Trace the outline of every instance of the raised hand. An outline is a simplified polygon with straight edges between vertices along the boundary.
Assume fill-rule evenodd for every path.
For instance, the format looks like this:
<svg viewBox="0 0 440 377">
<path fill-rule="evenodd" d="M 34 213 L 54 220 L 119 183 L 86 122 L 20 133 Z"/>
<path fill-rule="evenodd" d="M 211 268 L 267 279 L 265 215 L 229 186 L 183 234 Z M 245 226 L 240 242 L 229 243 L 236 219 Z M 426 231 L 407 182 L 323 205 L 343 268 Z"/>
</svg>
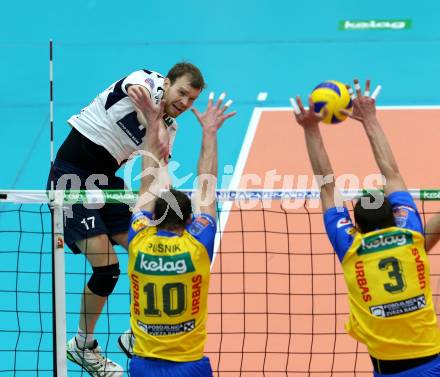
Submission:
<svg viewBox="0 0 440 377">
<path fill-rule="evenodd" d="M 146 120 L 146 126 L 154 123 L 163 118 L 164 112 L 165 101 L 163 100 L 158 104 L 151 98 L 149 92 L 140 86 L 134 85 L 129 88 L 130 92 L 130 96 L 137 111 L 139 116 L 140 114 L 142 119 L 139 119 L 143 124 Z"/>
<path fill-rule="evenodd" d="M 295 117 L 298 124 L 305 128 L 315 126 L 319 124 L 319 122 L 323 120 L 326 114 L 326 110 L 324 108 L 323 114 L 317 113 L 314 110 L 314 103 L 310 95 L 309 98 L 309 109 L 307 110 L 305 109 L 301 99 L 299 96 L 296 96 L 296 102 L 292 97 L 290 100 L 293 108 Z"/>
<path fill-rule="evenodd" d="M 368 119 L 376 118 L 376 109 L 375 100 L 381 88 L 379 85 L 371 96 L 370 93 L 370 87 L 371 85 L 370 80 L 366 80 L 364 95 L 362 92 L 360 84 L 358 79 L 354 79 L 355 97 L 351 89 L 353 105 L 353 109 L 351 112 L 343 109 L 339 111 L 353 119 L 363 122 Z"/>
<path fill-rule="evenodd" d="M 216 132 L 222 125 L 224 121 L 230 118 L 236 114 L 236 111 L 225 114 L 225 112 L 228 110 L 232 103 L 232 100 L 228 100 L 223 106 L 222 103 L 225 98 L 226 94 L 224 93 L 221 94 L 216 102 L 214 104 L 214 93 L 210 92 L 209 99 L 206 111 L 204 113 L 200 113 L 194 106 L 191 110 L 196 116 L 204 131 L 212 131 Z"/>
</svg>

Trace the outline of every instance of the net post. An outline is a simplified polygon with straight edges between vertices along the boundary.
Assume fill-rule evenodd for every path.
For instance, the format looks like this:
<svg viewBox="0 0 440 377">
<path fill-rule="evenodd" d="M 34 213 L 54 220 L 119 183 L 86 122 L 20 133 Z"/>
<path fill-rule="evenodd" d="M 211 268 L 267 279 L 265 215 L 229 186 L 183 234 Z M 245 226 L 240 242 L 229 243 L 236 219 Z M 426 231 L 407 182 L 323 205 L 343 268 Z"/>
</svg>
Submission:
<svg viewBox="0 0 440 377">
<path fill-rule="evenodd" d="M 52 248 L 52 271 L 53 307 L 53 338 L 54 354 L 53 358 L 54 368 L 54 377 L 67 377 L 66 346 L 66 313 L 65 290 L 65 270 L 63 222 L 64 216 L 63 209 L 64 191 L 60 190 L 56 190 L 52 192 L 51 204 L 52 212 L 52 233 L 53 237 Z"/>
</svg>

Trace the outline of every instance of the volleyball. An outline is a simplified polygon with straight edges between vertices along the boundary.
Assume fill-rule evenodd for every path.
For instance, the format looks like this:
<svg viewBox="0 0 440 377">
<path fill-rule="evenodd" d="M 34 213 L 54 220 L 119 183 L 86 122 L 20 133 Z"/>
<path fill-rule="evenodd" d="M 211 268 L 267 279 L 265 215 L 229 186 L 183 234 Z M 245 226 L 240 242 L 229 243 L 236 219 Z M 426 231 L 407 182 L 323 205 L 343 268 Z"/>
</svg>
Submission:
<svg viewBox="0 0 440 377">
<path fill-rule="evenodd" d="M 323 120 L 324 123 L 331 124 L 339 123 L 346 119 L 347 115 L 340 113 L 341 109 L 351 110 L 352 106 L 352 101 L 347 88 L 343 83 L 334 80 L 330 80 L 321 83 L 315 87 L 311 94 L 312 99 L 314 103 L 316 113 L 321 113 L 325 108 L 328 112 Z"/>
</svg>

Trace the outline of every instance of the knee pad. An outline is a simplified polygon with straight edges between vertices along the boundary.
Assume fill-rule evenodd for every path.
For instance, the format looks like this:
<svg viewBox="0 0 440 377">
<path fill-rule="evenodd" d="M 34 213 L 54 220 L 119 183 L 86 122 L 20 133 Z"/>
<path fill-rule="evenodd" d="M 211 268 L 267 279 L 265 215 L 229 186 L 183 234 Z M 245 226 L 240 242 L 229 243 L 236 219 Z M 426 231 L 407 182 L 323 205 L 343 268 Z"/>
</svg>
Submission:
<svg viewBox="0 0 440 377">
<path fill-rule="evenodd" d="M 119 263 L 107 266 L 93 267 L 93 273 L 91 276 L 87 285 L 91 292 L 97 295 L 102 297 L 106 297 L 110 295 L 113 291 L 117 283 L 120 274 Z"/>
</svg>

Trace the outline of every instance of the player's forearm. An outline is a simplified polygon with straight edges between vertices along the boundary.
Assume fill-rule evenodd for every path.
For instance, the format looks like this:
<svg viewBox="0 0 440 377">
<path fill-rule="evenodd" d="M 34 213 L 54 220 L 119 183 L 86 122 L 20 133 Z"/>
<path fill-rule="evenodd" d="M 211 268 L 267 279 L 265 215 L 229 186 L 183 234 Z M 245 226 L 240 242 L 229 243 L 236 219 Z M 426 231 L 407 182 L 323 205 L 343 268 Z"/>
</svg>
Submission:
<svg viewBox="0 0 440 377">
<path fill-rule="evenodd" d="M 202 147 L 199 160 L 198 167 L 198 175 L 207 174 L 217 177 L 217 136 L 216 132 L 210 131 L 203 131 L 202 140 Z"/>
<path fill-rule="evenodd" d="M 304 128 L 307 149 L 313 172 L 320 189 L 321 200 L 323 209 L 324 211 L 335 206 L 336 199 L 335 196 L 335 186 L 333 169 L 330 162 L 328 155 L 325 148 L 318 124 L 315 126 Z M 339 202 L 342 199 L 338 196 L 338 206 L 343 204 Z"/>
<path fill-rule="evenodd" d="M 198 165 L 198 186 L 192 203 L 195 214 L 207 214 L 214 218 L 216 217 L 216 199 L 217 177 L 217 140 L 216 131 L 209 131 L 203 130 L 202 145 Z"/>
<path fill-rule="evenodd" d="M 145 192 L 150 190 L 150 188 L 155 180 L 157 181 L 159 177 L 158 177 L 160 165 L 160 158 L 158 129 L 159 129 L 159 122 L 152 122 L 151 126 L 147 128 L 146 135 L 146 140 L 144 144 L 144 150 L 142 154 L 142 174 L 145 174 L 145 176 L 141 177 L 141 191 Z"/>
<path fill-rule="evenodd" d="M 160 138 L 160 129 L 162 126 L 160 119 L 155 121 L 150 123 L 152 124 L 146 127 L 146 136 L 144 145 L 144 149 L 146 153 L 146 155 L 158 160 L 154 163 L 157 164 L 160 159 L 160 147 L 161 143 Z M 144 158 L 144 164 L 152 162 Z"/>
<path fill-rule="evenodd" d="M 333 175 L 333 169 L 330 162 L 328 155 L 326 151 L 320 131 L 318 125 L 315 127 L 308 127 L 304 128 L 307 149 L 313 171 L 315 176 L 324 176 Z"/>
<path fill-rule="evenodd" d="M 429 252 L 439 240 L 440 238 L 440 214 L 437 214 L 431 218 L 426 225 L 425 230 L 425 247 L 427 252 Z"/>
<path fill-rule="evenodd" d="M 215 217 L 216 211 L 215 205 L 217 181 L 217 137 L 216 130 L 208 130 L 204 129 L 202 136 L 202 145 L 198 165 L 198 186 L 196 195 L 194 199 L 195 213 L 204 213 Z"/>
<path fill-rule="evenodd" d="M 371 145 L 376 162 L 382 174 L 387 180 L 397 175 L 400 175 L 398 166 L 391 149 L 386 137 L 376 117 L 370 117 L 363 120 L 363 125 Z"/>
</svg>

